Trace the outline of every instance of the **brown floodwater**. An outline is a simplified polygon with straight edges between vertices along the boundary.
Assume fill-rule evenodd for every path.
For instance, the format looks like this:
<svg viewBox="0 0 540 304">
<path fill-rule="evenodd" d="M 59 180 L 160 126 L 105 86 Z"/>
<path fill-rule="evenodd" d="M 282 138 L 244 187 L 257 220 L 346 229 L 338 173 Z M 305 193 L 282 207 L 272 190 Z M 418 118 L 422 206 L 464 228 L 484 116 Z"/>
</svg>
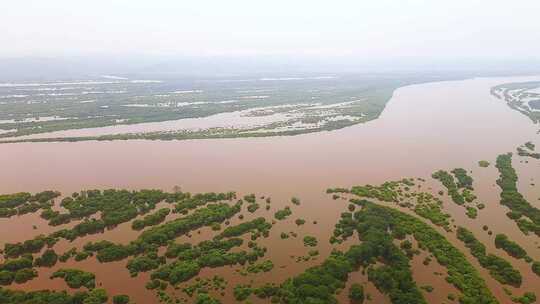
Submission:
<svg viewBox="0 0 540 304">
<path fill-rule="evenodd" d="M 185 191 L 195 192 L 236 190 L 241 194 L 253 193 L 272 197 L 272 210 L 266 211 L 262 208 L 254 215 L 243 212 L 247 219 L 268 214 L 269 219 L 276 210 L 291 204 L 293 215 L 275 225 L 269 238 L 257 242 L 269 249 L 266 257 L 274 262 L 276 268 L 265 274 L 242 276 L 235 271 L 242 268 L 238 266 L 202 270 L 201 277 L 224 276 L 229 283 L 223 303 L 233 303 L 232 288 L 237 284 L 279 282 L 321 262 L 333 249 L 327 241 L 339 216 L 347 207 L 346 201 L 333 199 L 324 193 L 328 187 L 347 187 L 358 184 L 376 184 L 405 177 L 422 177 L 428 179 L 421 189 L 436 192 L 442 187 L 429 178 L 433 171 L 461 167 L 472 170 L 477 196 L 486 206 L 475 220 L 468 219 L 463 208 L 445 199 L 443 208 L 453 216 L 456 225 L 467 226 L 487 247 L 489 252 L 497 253 L 513 263 L 523 276 L 522 288 L 510 288 L 517 296 L 526 291 L 539 291 L 540 279 L 531 272 L 530 265 L 512 258 L 493 246 L 494 234 L 504 232 L 525 248 L 531 257 L 540 261 L 539 237 L 524 236 L 505 215 L 508 210 L 499 203 L 499 189 L 495 184 L 498 173 L 495 167 L 479 168 L 477 162 L 484 159 L 494 163 L 498 154 L 512 151 L 529 140 L 540 146 L 538 128 L 527 117 L 511 109 L 502 101 L 490 95 L 489 90 L 492 86 L 507 82 L 536 80 L 540 77 L 513 77 L 509 78 L 483 78 L 406 86 L 397 90 L 378 120 L 339 130 L 288 137 L 221 139 L 177 141 L 136 141 L 0 144 L 0 193 L 23 191 L 59 190 L 66 195 L 84 189 L 125 188 L 129 189 L 156 188 L 169 190 L 178 185 Z M 75 267 L 96 273 L 97 282 L 107 288 L 110 294 L 129 293 L 137 303 L 157 303 L 156 297 L 144 288 L 148 274 L 130 278 L 124 262 L 101 264 L 92 258 L 82 262 L 60 263 L 52 269 L 42 269 L 38 278 L 13 288 L 28 290 L 47 288 L 66 289 L 64 281 L 47 279 L 58 267 Z M 57 229 L 49 226 L 34 214 L 0 220 L 0 244 L 28 239 L 40 233 L 48 233 Z M 531 203 L 540 208 L 540 187 L 531 185 L 540 180 L 539 160 L 514 157 L 514 164 L 520 175 L 519 188 Z M 423 255 L 412 260 L 414 278 L 422 285 L 432 284 L 436 290 L 425 297 L 431 301 L 456 291 L 435 273 L 443 268 L 433 262 L 428 268 L 422 266 Z M 138 235 L 127 222 L 114 230 L 80 239 L 72 243 L 62 241 L 54 248 L 60 252 L 96 239 L 106 239 L 126 243 Z M 493 280 L 452 234 L 445 234 L 453 244 L 464 251 L 502 304 L 509 301 L 500 284 Z M 293 257 L 306 255 L 309 249 L 303 246 L 302 239 L 306 235 L 315 235 L 319 240 L 320 257 L 313 261 L 297 263 Z M 197 242 L 217 234 L 207 227 L 190 237 L 182 236 L 179 241 Z M 388 298 L 378 292 L 371 283 L 365 284 L 375 303 L 388 303 Z M 280 240 L 279 233 L 296 231 L 299 237 Z M 353 273 L 350 281 L 366 282 L 367 278 L 362 273 Z M 298 196 L 302 202 L 298 207 L 289 203 L 292 196 Z M 296 218 L 304 218 L 308 222 L 299 228 L 293 223 Z M 492 237 L 481 229 L 486 224 L 494 232 Z M 338 247 L 344 249 L 356 242 L 350 240 Z M 340 302 L 346 302 L 346 289 L 339 296 Z M 240 223 L 236 216 L 230 224 Z"/>
</svg>

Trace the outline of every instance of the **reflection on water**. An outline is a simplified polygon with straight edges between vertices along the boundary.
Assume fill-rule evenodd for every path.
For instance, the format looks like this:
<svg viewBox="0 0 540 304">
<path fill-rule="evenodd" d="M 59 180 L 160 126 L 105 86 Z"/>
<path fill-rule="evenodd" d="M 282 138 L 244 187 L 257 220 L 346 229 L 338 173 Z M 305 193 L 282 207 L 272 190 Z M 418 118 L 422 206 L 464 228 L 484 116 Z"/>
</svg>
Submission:
<svg viewBox="0 0 540 304">
<path fill-rule="evenodd" d="M 335 131 L 287 137 L 174 141 L 136 141 L 8 144 L 0 146 L 0 161 L 2 165 L 0 192 L 31 191 L 56 188 L 66 194 L 85 188 L 161 188 L 169 191 L 175 184 L 191 192 L 236 190 L 242 193 L 254 193 L 272 196 L 272 210 L 268 211 L 269 215 L 288 204 L 291 195 L 302 198 L 302 205 L 293 207 L 293 216 L 273 229 L 270 237 L 259 243 L 270 248 L 268 255 L 276 265 L 286 265 L 287 272 L 277 267 L 260 281 L 277 282 L 318 262 L 294 263 L 290 256 L 306 254 L 300 238 L 307 234 L 316 235 L 320 240 L 321 261 L 332 250 L 327 242 L 337 218 L 347 205 L 341 201 L 334 201 L 323 193 L 327 187 L 370 183 L 375 184 L 404 177 L 429 177 L 436 169 L 461 167 L 473 169 L 476 193 L 486 205 L 476 220 L 467 219 L 462 209 L 445 200 L 445 208 L 456 220 L 456 224 L 468 226 L 493 253 L 504 254 L 493 247 L 493 239 L 480 228 L 487 223 L 495 234 L 504 232 L 523 246 L 534 259 L 540 259 L 540 251 L 533 237 L 525 237 L 505 216 L 506 209 L 499 205 L 499 189 L 494 184 L 498 174 L 495 168 L 479 169 L 477 160 L 485 159 L 493 163 L 498 154 L 515 150 L 518 145 L 530 140 L 539 144 L 536 126 L 527 118 L 509 109 L 505 103 L 490 95 L 489 90 L 493 85 L 508 82 L 536 80 L 540 78 L 513 77 L 442 82 L 409 86 L 398 89 L 378 120 Z M 98 282 L 102 282 L 113 293 L 134 293 L 137 303 L 153 303 L 155 297 L 143 288 L 146 278 L 130 279 L 124 262 L 99 265 L 92 259 L 76 266 L 96 272 Z M 25 239 L 53 229 L 40 221 L 37 232 L 31 228 L 38 216 L 30 215 L 17 218 L 0 220 L 0 233 L 2 242 Z M 540 179 L 539 162 L 520 163 L 515 157 L 515 167 L 527 178 L 519 188 L 529 200 L 538 206 L 539 188 L 528 186 L 531 178 Z M 515 266 L 524 274 L 524 287 L 514 291 L 520 294 L 540 284 L 525 263 L 518 261 Z M 204 275 L 222 274 L 230 281 L 229 289 L 237 283 L 247 282 L 254 277 L 242 277 L 228 268 L 205 271 Z M 65 288 L 57 281 L 51 282 L 45 274 L 21 287 L 26 288 Z M 100 237 L 129 240 L 135 235 L 127 224 Z M 506 299 L 501 287 L 483 270 L 478 267 L 498 299 Z M 281 231 L 298 231 L 299 239 L 279 240 Z M 293 220 L 299 217 L 319 223 L 296 228 Z M 211 236 L 213 232 L 205 228 L 192 241 Z M 449 238 L 454 245 L 463 248 L 454 236 Z M 86 237 L 77 244 L 82 244 L 97 237 Z M 232 302 L 232 292 L 228 292 L 225 301 Z M 428 181 L 429 186 L 436 190 L 439 185 Z M 419 275 L 423 282 L 430 279 Z M 363 278 L 355 273 L 354 278 Z M 73 244 L 63 244 L 67 248 Z"/>
</svg>

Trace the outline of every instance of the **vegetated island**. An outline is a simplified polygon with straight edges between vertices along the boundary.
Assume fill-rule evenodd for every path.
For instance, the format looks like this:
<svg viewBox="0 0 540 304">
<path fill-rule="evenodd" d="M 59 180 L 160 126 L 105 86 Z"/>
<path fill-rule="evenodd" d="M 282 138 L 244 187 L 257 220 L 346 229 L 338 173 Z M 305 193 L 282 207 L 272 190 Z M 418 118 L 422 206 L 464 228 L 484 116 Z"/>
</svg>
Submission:
<svg viewBox="0 0 540 304">
<path fill-rule="evenodd" d="M 275 86 L 275 81 L 235 82 L 195 83 L 196 88 L 187 89 L 173 80 L 143 83 L 120 80 L 116 83 L 81 83 L 76 86 L 66 85 L 70 90 L 70 99 L 55 95 L 41 96 L 28 86 L 0 88 L 0 97 L 4 97 L 0 109 L 0 143 L 31 142 L 68 142 L 96 140 L 100 141 L 144 139 L 149 140 L 177 140 L 219 138 L 285 136 L 339 129 L 377 119 L 397 88 L 408 85 L 433 81 L 463 78 L 463 75 L 424 75 L 418 76 L 390 75 L 384 79 L 358 75 L 346 75 L 339 77 L 307 77 Z M 217 115 L 231 115 L 231 123 L 222 126 L 211 123 L 206 127 L 194 128 L 190 127 L 153 130 L 112 132 L 94 135 L 91 129 L 97 128 L 198 119 L 210 119 Z M 269 118 L 267 123 L 234 125 L 235 120 L 254 117 Z M 68 135 L 56 136 L 54 132 L 82 129 L 89 131 L 83 135 Z M 54 90 L 56 83 L 43 83 L 44 88 Z M 50 102 L 21 102 L 27 99 L 34 101 L 43 99 Z M 23 138 L 21 136 L 44 134 L 44 136 Z M 101 94 L 94 93 L 87 85 Z"/>
</svg>

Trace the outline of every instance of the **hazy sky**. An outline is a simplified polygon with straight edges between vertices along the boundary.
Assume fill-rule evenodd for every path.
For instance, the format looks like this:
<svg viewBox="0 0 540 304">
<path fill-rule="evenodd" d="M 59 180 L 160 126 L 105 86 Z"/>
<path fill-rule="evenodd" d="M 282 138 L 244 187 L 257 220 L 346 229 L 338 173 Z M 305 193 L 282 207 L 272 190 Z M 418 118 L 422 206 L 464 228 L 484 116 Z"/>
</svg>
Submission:
<svg viewBox="0 0 540 304">
<path fill-rule="evenodd" d="M 495 0 L 393 1 L 371 0 L 340 1 L 296 0 L 190 0 L 93 0 L 89 1 L 67 0 L 1 0 L 0 5 L 0 56 L 51 56 L 81 54 L 120 54 L 217 55 L 304 54 L 327 55 L 351 55 L 369 58 L 406 56 L 453 57 L 540 57 L 540 0 L 499 1 Z"/>
</svg>

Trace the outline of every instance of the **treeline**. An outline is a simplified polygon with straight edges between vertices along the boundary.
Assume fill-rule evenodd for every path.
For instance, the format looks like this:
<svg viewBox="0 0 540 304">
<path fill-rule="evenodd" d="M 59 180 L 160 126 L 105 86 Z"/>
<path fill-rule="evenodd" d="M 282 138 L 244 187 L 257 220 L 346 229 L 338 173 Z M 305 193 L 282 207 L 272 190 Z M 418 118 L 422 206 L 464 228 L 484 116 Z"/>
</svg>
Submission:
<svg viewBox="0 0 540 304">
<path fill-rule="evenodd" d="M 433 195 L 429 193 L 422 192 L 415 195 L 416 199 L 416 204 L 413 209 L 415 213 L 422 217 L 430 220 L 434 224 L 438 226 L 443 227 L 446 231 L 450 231 L 450 223 L 449 219 L 452 217 L 450 215 L 442 211 L 442 202 L 440 199 L 433 197 Z"/>
<path fill-rule="evenodd" d="M 513 241 L 509 240 L 507 236 L 504 234 L 497 234 L 495 238 L 495 244 L 496 248 L 501 248 L 511 256 L 518 259 L 525 258 L 527 258 L 527 254 L 525 250 L 518 244 Z"/>
<path fill-rule="evenodd" d="M 388 202 L 398 202 L 398 196 L 395 190 L 399 186 L 400 182 L 393 181 L 389 182 L 386 182 L 379 186 L 366 185 L 362 186 L 353 186 L 349 192 L 361 197 L 377 199 L 381 201 Z"/>
<path fill-rule="evenodd" d="M 432 174 L 432 178 L 439 180 L 446 188 L 453 202 L 459 205 L 464 205 L 465 201 L 464 197 L 459 193 L 457 184 L 455 182 L 453 176 L 446 171 L 442 170 L 440 170 Z"/>
<path fill-rule="evenodd" d="M 27 254 L 17 259 L 10 259 L 6 260 L 3 264 L 0 264 L 0 285 L 9 285 L 14 282 L 19 284 L 24 283 L 38 276 L 37 271 L 33 267 L 34 262 L 33 258 L 31 254 Z"/>
<path fill-rule="evenodd" d="M 462 168 L 456 168 L 451 171 L 451 172 L 456 178 L 458 182 L 457 183 L 457 187 L 460 188 L 466 188 L 472 190 L 473 190 L 473 179 L 472 177 L 468 175 L 466 170 Z"/>
<path fill-rule="evenodd" d="M 210 204 L 204 208 L 195 210 L 192 214 L 157 226 L 144 232 L 135 240 L 126 245 L 116 244 L 105 240 L 93 243 L 89 242 L 83 246 L 83 251 L 70 250 L 60 257 L 51 249 L 46 249 L 42 256 L 34 260 L 32 254 L 39 252 L 46 246 L 52 247 L 60 237 L 58 233 L 54 233 L 50 236 L 39 236 L 34 239 L 15 244 L 6 244 L 4 254 L 8 258 L 0 267 L 0 285 L 9 285 L 13 283 L 23 283 L 37 276 L 37 271 L 32 267 L 51 267 L 59 260 L 64 262 L 74 255 L 78 261 L 94 254 L 99 262 L 109 262 L 122 260 L 130 256 L 137 255 L 135 259 L 128 262 L 128 268 L 133 275 L 139 272 L 157 268 L 165 262 L 164 257 L 157 257 L 157 251 L 160 246 L 166 245 L 180 235 L 188 233 L 193 230 L 204 226 L 222 222 L 238 213 L 241 209 L 241 202 L 232 205 L 224 203 Z M 54 275 L 54 277 L 61 277 L 65 279 L 69 286 L 77 286 L 81 282 L 82 286 L 90 287 L 90 282 L 80 280 L 90 277 L 86 274 L 67 270 Z M 265 250 L 255 246 L 252 253 L 244 253 L 234 256 L 234 261 L 240 263 L 244 261 L 254 261 L 259 256 L 263 255 Z M 217 257 L 222 258 L 221 253 L 213 251 L 200 263 L 201 267 L 208 265 L 214 265 Z"/>
<path fill-rule="evenodd" d="M 90 290 L 95 288 L 95 275 L 92 273 L 84 271 L 77 269 L 63 269 L 63 268 L 56 271 L 52 274 L 50 278 L 53 279 L 58 278 L 62 278 L 67 284 L 70 288 L 77 289 L 83 287 L 85 287 Z"/>
<path fill-rule="evenodd" d="M 478 217 L 478 209 L 483 209 L 485 206 L 479 203 L 476 207 L 464 205 L 467 203 L 471 203 L 477 199 L 473 192 L 473 178 L 467 174 L 466 170 L 462 168 L 456 168 L 451 171 L 451 174 L 444 170 L 440 170 L 432 174 L 432 178 L 439 180 L 447 190 L 449 195 L 454 203 L 464 206 L 466 209 L 466 214 L 469 218 L 474 219 Z M 443 190 L 438 193 L 443 195 Z"/>
<path fill-rule="evenodd" d="M 133 221 L 132 224 L 132 228 L 135 230 L 141 230 L 148 226 L 153 226 L 162 223 L 170 213 L 170 209 L 168 208 L 162 208 L 152 214 L 148 215 L 147 215 L 142 219 L 138 219 Z"/>
<path fill-rule="evenodd" d="M 240 302 L 253 294 L 259 298 L 270 298 L 272 303 L 337 303 L 335 296 L 336 292 L 344 288 L 350 273 L 361 268 L 367 269 L 368 278 L 383 293 L 389 296 L 393 303 L 427 303 L 413 279 L 408 258 L 393 242 L 394 238 L 403 239 L 408 235 L 413 235 L 420 245 L 432 252 L 440 264 L 449 268 L 447 281 L 457 287 L 463 293 L 459 300 L 463 303 L 497 303 L 482 279 L 466 258 L 441 235 L 429 226 L 413 217 L 393 209 L 384 207 L 363 200 L 355 202 L 363 207 L 354 213 L 344 213 L 334 232 L 336 238 L 357 231 L 362 243 L 359 245 L 354 245 L 346 252 L 335 251 L 320 265 L 308 269 L 303 273 L 287 280 L 280 285 L 268 284 L 258 287 L 243 285 L 235 287 L 234 297 Z M 359 298 L 361 298 L 360 292 L 355 291 Z M 378 266 L 378 262 L 384 263 Z"/>
<path fill-rule="evenodd" d="M 445 279 L 463 293 L 458 300 L 462 303 L 498 303 L 487 287 L 484 281 L 462 253 L 448 242 L 442 235 L 428 225 L 417 219 L 411 216 L 393 209 L 377 205 L 364 201 L 358 201 L 358 203 L 364 206 L 364 226 L 379 225 L 389 230 L 394 238 L 402 239 L 407 235 L 412 235 L 419 244 L 419 246 L 427 248 L 435 257 L 439 264 L 445 266 L 448 270 L 448 277 Z M 373 214 L 377 215 L 375 218 Z"/>
<path fill-rule="evenodd" d="M 0 218 L 8 218 L 17 215 L 23 215 L 29 213 L 33 213 L 41 209 L 50 208 L 53 204 L 53 200 L 61 194 L 55 191 L 43 191 L 33 195 L 26 192 L 0 195 Z"/>
<path fill-rule="evenodd" d="M 164 200 L 170 203 L 176 203 L 175 209 L 182 213 L 187 213 L 187 211 L 212 202 L 234 199 L 237 195 L 233 192 L 225 193 L 205 193 L 193 195 L 189 193 L 164 193 L 159 190 L 144 190 L 131 192 L 124 190 L 107 190 L 102 192 L 98 190 L 84 191 L 78 194 L 74 194 L 69 201 L 71 213 L 67 213 L 69 220 L 76 218 L 93 215 L 94 213 L 101 212 L 101 219 L 85 219 L 70 229 L 62 229 L 47 236 L 41 234 L 34 239 L 12 244 L 7 242 L 4 247 L 4 255 L 8 257 L 16 257 L 26 253 L 36 253 L 42 250 L 45 246 L 51 247 L 61 239 L 72 241 L 80 237 L 92 234 L 102 233 L 107 227 L 115 228 L 107 225 L 118 224 L 133 219 L 143 210 L 149 210 L 154 209 L 157 203 Z M 160 221 L 163 213 L 148 217 L 144 226 Z M 164 227 L 170 227 L 178 221 L 172 221 L 170 225 Z M 215 206 L 211 209 L 219 208 Z M 135 225 L 139 227 L 140 223 Z"/>
<path fill-rule="evenodd" d="M 146 287 L 150 289 L 162 285 L 159 281 L 164 281 L 174 285 L 188 280 L 198 275 L 202 268 L 208 267 L 212 268 L 236 265 L 243 265 L 246 263 L 252 263 L 265 255 L 266 249 L 257 246 L 257 244 L 251 242 L 248 247 L 252 248 L 250 252 L 243 250 L 236 252 L 229 252 L 232 248 L 241 246 L 243 242 L 242 239 L 234 239 L 220 240 L 204 241 L 196 246 L 175 252 L 177 260 L 171 263 L 162 266 L 156 270 L 151 275 L 152 280 Z"/>
<path fill-rule="evenodd" d="M 471 253 L 479 262 L 481 266 L 487 269 L 492 277 L 501 283 L 511 285 L 517 287 L 521 286 L 522 281 L 522 277 L 518 270 L 514 269 L 511 263 L 502 258 L 499 257 L 492 254 L 487 254 L 485 246 L 479 241 L 475 237 L 470 231 L 462 227 L 457 228 L 457 238 L 465 243 L 466 247 L 470 249 Z"/>
<path fill-rule="evenodd" d="M 0 303 L 19 304 L 49 304 L 102 304 L 106 303 L 109 299 L 107 292 L 103 289 L 93 289 L 89 291 L 78 291 L 72 294 L 65 291 L 55 291 L 45 290 L 28 292 L 20 290 L 14 291 L 3 288 L 0 287 Z M 112 304 L 128 304 L 130 300 L 129 296 L 125 295 L 117 295 L 112 298 Z M 204 303 L 217 303 L 215 302 L 201 302 Z"/>
<path fill-rule="evenodd" d="M 540 276 L 540 261 L 534 261 L 520 245 L 515 242 L 511 240 L 504 234 L 497 234 L 495 240 L 495 244 L 496 248 L 500 248 L 502 249 L 511 256 L 518 259 L 524 259 L 528 263 L 532 263 L 531 269 L 536 275 Z"/>
<path fill-rule="evenodd" d="M 497 182 L 502 191 L 500 195 L 502 204 L 508 207 L 511 211 L 507 213 L 507 216 L 516 222 L 521 231 L 526 234 L 533 232 L 540 237 L 540 209 L 536 208 L 529 203 L 517 189 L 517 185 L 518 177 L 515 170 L 512 166 L 512 153 L 498 155 L 496 162 L 496 166 L 499 171 L 500 176 Z"/>
<path fill-rule="evenodd" d="M 267 237 L 271 228 L 272 228 L 272 224 L 267 222 L 265 218 L 260 217 L 250 221 L 246 222 L 233 226 L 228 227 L 220 234 L 216 237 L 219 239 L 227 237 L 236 237 L 244 234 L 248 232 L 252 233 L 251 240 L 255 240 L 261 235 Z"/>
<path fill-rule="evenodd" d="M 167 282 L 174 285 L 188 280 L 198 275 L 202 268 L 208 267 L 212 268 L 235 265 L 243 265 L 247 263 L 253 263 L 266 254 L 266 248 L 260 247 L 254 242 L 249 241 L 248 246 L 251 251 L 242 250 L 235 252 L 230 252 L 230 250 L 243 244 L 243 240 L 239 238 L 234 238 L 249 232 L 258 231 L 256 232 L 265 231 L 265 236 L 271 227 L 263 218 L 259 218 L 252 221 L 240 224 L 232 227 L 216 237 L 212 240 L 201 241 L 198 245 L 194 246 L 188 243 L 180 244 L 173 242 L 169 243 L 165 255 L 168 259 L 176 259 L 171 263 L 165 265 L 165 261 L 145 261 L 139 264 L 147 268 L 136 267 L 138 257 L 128 263 L 128 267 L 132 273 L 142 271 L 147 271 L 151 269 L 157 269 L 151 273 L 151 280 L 146 287 L 150 289 L 161 288 Z M 260 264 L 256 264 L 248 266 L 248 272 L 270 271 L 273 267 L 272 261 L 266 261 Z"/>
</svg>

